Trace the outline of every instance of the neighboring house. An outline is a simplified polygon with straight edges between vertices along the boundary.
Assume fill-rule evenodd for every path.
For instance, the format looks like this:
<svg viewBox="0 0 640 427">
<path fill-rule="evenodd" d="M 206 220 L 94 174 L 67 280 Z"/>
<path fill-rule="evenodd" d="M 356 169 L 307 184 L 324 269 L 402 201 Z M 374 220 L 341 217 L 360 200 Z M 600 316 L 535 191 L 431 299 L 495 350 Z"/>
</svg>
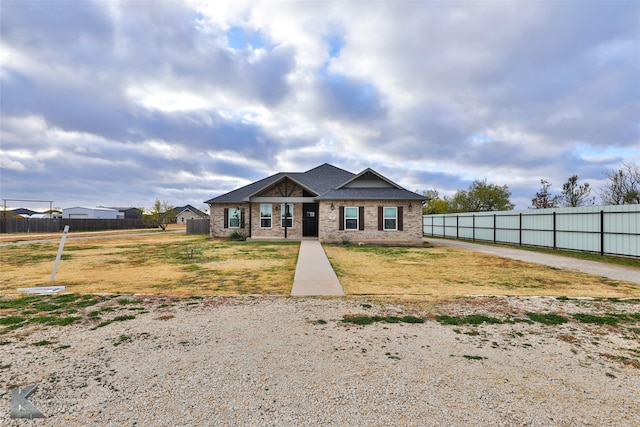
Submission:
<svg viewBox="0 0 640 427">
<path fill-rule="evenodd" d="M 57 219 L 62 218 L 62 213 L 54 210 L 49 212 L 49 211 L 42 213 L 38 213 L 31 215 L 30 219 Z"/>
<path fill-rule="evenodd" d="M 423 196 L 405 189 L 373 170 L 368 168 L 357 175 L 329 164 L 324 164 L 306 172 L 298 173 L 278 173 L 238 189 L 206 201 L 210 206 L 210 237 L 226 237 L 234 231 L 239 231 L 251 238 L 284 238 L 299 239 L 303 237 L 316 237 L 321 241 L 336 242 L 348 240 L 354 243 L 393 243 L 418 244 L 422 242 L 422 210 Z"/>
<path fill-rule="evenodd" d="M 122 214 L 124 219 L 142 219 L 142 214 L 140 210 L 140 209 L 133 207 L 108 207 L 109 209 L 113 209 L 118 211 Z"/>
<path fill-rule="evenodd" d="M 6 212 L 6 217 L 13 218 L 29 218 L 33 215 L 39 213 L 37 212 L 29 209 L 23 208 L 16 208 L 18 209 L 8 210 Z"/>
<path fill-rule="evenodd" d="M 186 224 L 186 221 L 193 219 L 200 219 L 207 218 L 207 215 L 205 213 L 190 205 L 187 205 L 183 207 L 177 207 L 173 209 L 176 213 L 176 223 L 181 224 Z"/>
<path fill-rule="evenodd" d="M 81 219 L 124 219 L 124 214 L 115 209 L 95 207 L 97 208 L 75 207 L 71 208 L 63 209 L 62 218 Z"/>
</svg>

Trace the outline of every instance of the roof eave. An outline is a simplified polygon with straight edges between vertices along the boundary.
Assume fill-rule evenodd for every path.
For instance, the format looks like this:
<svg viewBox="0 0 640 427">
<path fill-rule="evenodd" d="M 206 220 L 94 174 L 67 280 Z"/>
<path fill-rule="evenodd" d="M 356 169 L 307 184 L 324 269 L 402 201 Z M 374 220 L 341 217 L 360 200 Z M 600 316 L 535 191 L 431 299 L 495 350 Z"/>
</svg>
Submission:
<svg viewBox="0 0 640 427">
<path fill-rule="evenodd" d="M 304 189 L 305 190 L 318 195 L 318 192 L 302 183 L 294 178 L 290 175 L 285 173 L 278 179 L 262 187 L 258 190 L 254 192 L 242 199 L 243 202 L 250 202 L 252 198 L 264 191 L 270 187 L 273 186 L 287 178 Z"/>
</svg>

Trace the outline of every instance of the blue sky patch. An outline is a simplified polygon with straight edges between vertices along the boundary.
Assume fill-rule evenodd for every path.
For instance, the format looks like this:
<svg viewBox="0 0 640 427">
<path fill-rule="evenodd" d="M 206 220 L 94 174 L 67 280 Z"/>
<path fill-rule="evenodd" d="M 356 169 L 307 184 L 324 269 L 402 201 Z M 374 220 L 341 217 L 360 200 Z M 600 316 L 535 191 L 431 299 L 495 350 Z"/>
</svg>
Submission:
<svg viewBox="0 0 640 427">
<path fill-rule="evenodd" d="M 264 38 L 260 32 L 248 30 L 238 26 L 232 26 L 226 33 L 228 44 L 228 46 L 236 50 L 255 49 L 269 49 L 271 46 L 268 41 Z"/>
<path fill-rule="evenodd" d="M 329 46 L 329 54 L 330 58 L 336 58 L 340 56 L 340 53 L 344 45 L 344 37 L 337 35 L 333 34 L 325 37 L 325 39 Z"/>
</svg>

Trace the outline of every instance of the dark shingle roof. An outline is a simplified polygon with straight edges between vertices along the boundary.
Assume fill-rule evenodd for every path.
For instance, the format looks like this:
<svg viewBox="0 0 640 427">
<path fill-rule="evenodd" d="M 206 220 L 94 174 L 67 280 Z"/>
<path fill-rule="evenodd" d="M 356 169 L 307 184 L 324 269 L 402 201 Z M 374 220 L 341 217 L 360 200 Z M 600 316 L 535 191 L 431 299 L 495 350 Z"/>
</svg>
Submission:
<svg viewBox="0 0 640 427">
<path fill-rule="evenodd" d="M 326 163 L 305 172 L 285 173 L 281 172 L 206 201 L 203 203 L 239 203 L 245 201 L 253 195 L 265 189 L 284 178 L 288 178 L 317 194 L 316 200 L 337 199 L 361 199 L 380 200 L 384 199 L 423 200 L 423 196 L 409 191 L 399 186 L 371 169 L 368 169 L 357 175 Z M 373 174 L 394 187 L 376 188 L 367 187 L 363 188 L 340 188 L 345 184 L 352 183 L 365 174 Z"/>
<path fill-rule="evenodd" d="M 187 205 L 183 207 L 178 207 L 174 208 L 176 215 L 178 215 L 187 210 L 189 210 L 193 213 L 201 217 L 206 217 L 206 214 L 198 209 L 190 205 Z"/>
<path fill-rule="evenodd" d="M 268 177 L 232 191 L 206 201 L 204 203 L 208 204 L 213 203 L 236 203 L 241 202 L 252 194 L 274 183 L 286 175 L 285 173 L 278 173 Z"/>
<path fill-rule="evenodd" d="M 355 175 L 352 173 L 329 164 L 326 163 L 322 165 L 303 173 L 297 174 L 295 175 L 299 175 L 296 179 L 305 185 L 313 189 L 317 194 L 321 195 L 326 192 L 337 187 L 346 181 L 352 179 Z"/>
<path fill-rule="evenodd" d="M 422 200 L 425 198 L 418 194 L 402 188 L 395 188 L 389 187 L 387 188 L 343 188 L 331 190 L 316 198 L 316 200 L 334 200 L 338 199 L 347 200 Z"/>
</svg>

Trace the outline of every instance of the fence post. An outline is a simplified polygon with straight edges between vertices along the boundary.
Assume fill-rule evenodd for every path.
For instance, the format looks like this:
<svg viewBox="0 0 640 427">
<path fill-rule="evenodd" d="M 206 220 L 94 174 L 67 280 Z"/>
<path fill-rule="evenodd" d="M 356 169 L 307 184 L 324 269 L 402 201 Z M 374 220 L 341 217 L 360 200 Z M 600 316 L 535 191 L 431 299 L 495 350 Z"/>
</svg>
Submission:
<svg viewBox="0 0 640 427">
<path fill-rule="evenodd" d="M 456 239 L 459 239 L 459 215 L 456 215 Z"/>
<path fill-rule="evenodd" d="M 600 212 L 600 255 L 603 256 L 604 254 L 604 245 L 605 241 L 604 234 L 604 212 L 602 209 Z"/>
<path fill-rule="evenodd" d="M 494 212 L 493 219 L 493 241 L 494 245 L 496 243 L 497 225 L 496 226 L 497 220 L 497 216 Z"/>
<path fill-rule="evenodd" d="M 475 214 L 473 214 L 472 217 L 472 240 L 475 241 Z"/>
<path fill-rule="evenodd" d="M 443 237 L 447 238 L 446 237 L 446 219 L 445 215 L 442 216 L 443 222 Z"/>
<path fill-rule="evenodd" d="M 556 226 L 556 213 L 554 210 L 553 215 L 553 248 L 554 250 L 557 249 L 557 245 L 556 232 L 557 231 Z"/>
<path fill-rule="evenodd" d="M 519 215 L 519 246 L 522 246 L 522 212 L 520 212 Z"/>
</svg>

